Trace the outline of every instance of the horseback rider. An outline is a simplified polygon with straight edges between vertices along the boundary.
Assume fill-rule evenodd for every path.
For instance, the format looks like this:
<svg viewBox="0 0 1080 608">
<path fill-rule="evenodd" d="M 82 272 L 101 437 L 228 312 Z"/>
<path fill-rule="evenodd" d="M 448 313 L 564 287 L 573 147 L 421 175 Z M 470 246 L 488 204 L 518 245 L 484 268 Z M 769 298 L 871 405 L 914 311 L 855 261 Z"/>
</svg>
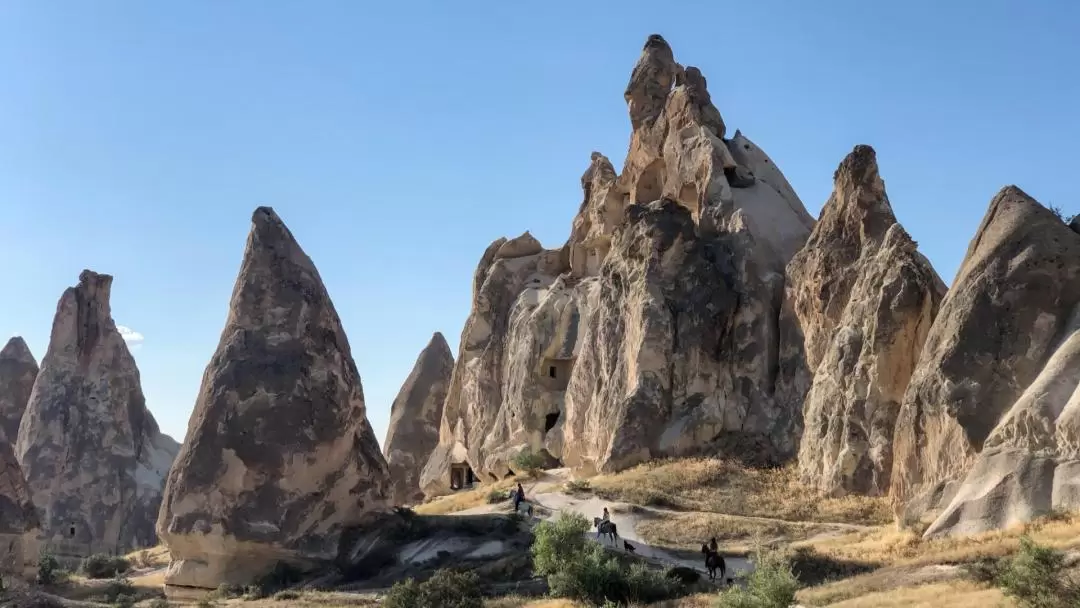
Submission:
<svg viewBox="0 0 1080 608">
<path fill-rule="evenodd" d="M 709 547 L 710 551 L 714 553 L 718 553 L 718 545 L 716 537 L 712 537 L 709 543 Z"/>
<path fill-rule="evenodd" d="M 600 539 L 602 532 L 604 529 L 606 524 L 610 522 L 610 515 L 608 509 L 604 506 L 602 516 L 600 521 L 597 527 L 597 539 Z"/>
</svg>

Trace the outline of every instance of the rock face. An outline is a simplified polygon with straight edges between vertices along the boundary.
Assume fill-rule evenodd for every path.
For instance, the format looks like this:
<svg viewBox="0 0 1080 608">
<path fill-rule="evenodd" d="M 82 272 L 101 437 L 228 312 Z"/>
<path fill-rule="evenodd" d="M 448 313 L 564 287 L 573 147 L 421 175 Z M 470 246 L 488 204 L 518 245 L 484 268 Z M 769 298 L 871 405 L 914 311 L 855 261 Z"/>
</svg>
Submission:
<svg viewBox="0 0 1080 608">
<path fill-rule="evenodd" d="M 784 266 L 809 236 L 813 221 L 786 180 L 765 153 L 737 131 L 731 139 L 698 69 L 677 64 L 666 41 L 650 35 L 625 93 L 634 131 L 621 175 L 604 155 L 595 152 L 581 180 L 584 197 L 565 246 L 546 251 L 527 233 L 513 240 L 498 239 L 484 252 L 474 278 L 472 308 L 463 333 L 440 428 L 440 441 L 420 478 L 426 495 L 448 492 L 451 467 L 468 465 L 483 480 L 499 479 L 512 472 L 514 456 L 526 448 L 582 469 L 615 470 L 659 457 L 711 451 L 776 460 L 795 454 L 801 424 L 800 405 L 809 383 L 796 322 L 784 306 Z"/>
<path fill-rule="evenodd" d="M 850 492 L 880 496 L 889 492 L 894 426 L 906 388 L 946 287 L 895 217 L 879 175 L 875 152 L 868 146 L 857 146 L 836 170 L 834 190 L 806 244 L 788 265 L 788 295 L 804 333 L 807 366 L 816 372 L 804 406 L 804 431 L 798 458 L 803 481 L 835 496 Z"/>
<path fill-rule="evenodd" d="M 5 438 L 13 445 L 17 440 L 20 423 L 32 390 L 39 368 L 24 340 L 20 337 L 12 337 L 0 352 L 0 439 Z"/>
<path fill-rule="evenodd" d="M 40 523 L 38 513 L 32 502 L 30 489 L 10 443 L 0 436 L 0 573 L 27 574 L 32 572 L 38 556 L 37 536 L 40 532 Z"/>
<path fill-rule="evenodd" d="M 402 505 L 415 503 L 423 498 L 419 482 L 421 471 L 438 443 L 440 422 L 454 364 L 453 355 L 442 333 L 435 333 L 416 361 L 412 370 L 392 404 L 390 420 L 384 445 L 384 453 L 389 469 L 392 486 L 391 496 L 394 504 Z"/>
<path fill-rule="evenodd" d="M 137 367 L 111 316 L 110 299 L 112 276 L 82 271 L 78 285 L 65 291 L 58 304 L 48 348 L 32 390 L 20 428 L 17 453 L 33 495 L 33 501 L 42 514 L 45 533 L 54 554 L 78 557 L 100 552 L 117 552 L 157 544 L 154 526 L 165 478 L 179 445 L 161 432 L 145 404 Z"/>
<path fill-rule="evenodd" d="M 264 207 L 255 210 L 242 264 L 231 298 L 229 315 L 217 349 L 207 367 L 190 422 L 186 441 L 169 475 L 157 528 L 173 559 L 165 579 L 168 585 L 213 588 L 221 584 L 246 584 L 283 561 L 302 567 L 336 558 L 342 533 L 369 512 L 384 508 L 389 484 L 387 466 L 367 419 L 361 383 L 343 327 L 316 268 L 272 209 Z"/>
<path fill-rule="evenodd" d="M 1080 302 L 1080 236 L 1017 187 L 1009 186 L 995 196 L 926 340 L 920 361 L 906 392 L 897 425 L 892 488 L 898 498 L 908 503 L 907 518 L 931 517 L 942 504 L 945 508 L 926 534 L 950 532 L 972 532 L 1030 518 L 1056 505 L 1077 505 L 1077 446 L 1080 442 L 1079 398 L 1074 394 L 1078 379 L 1077 331 Z"/>
</svg>

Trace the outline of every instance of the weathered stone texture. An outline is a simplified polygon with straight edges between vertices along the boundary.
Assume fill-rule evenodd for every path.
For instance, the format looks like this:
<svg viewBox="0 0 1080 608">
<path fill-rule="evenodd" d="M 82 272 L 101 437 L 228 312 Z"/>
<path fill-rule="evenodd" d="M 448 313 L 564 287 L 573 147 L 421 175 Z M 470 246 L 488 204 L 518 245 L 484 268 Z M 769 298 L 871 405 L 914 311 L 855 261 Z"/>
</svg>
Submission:
<svg viewBox="0 0 1080 608">
<path fill-rule="evenodd" d="M 304 568 L 336 558 L 342 533 L 369 512 L 386 508 L 389 479 L 387 466 L 368 421 L 360 378 L 341 322 L 316 268 L 272 208 L 257 208 L 220 342 L 206 369 L 184 445 L 169 476 L 157 528 L 173 559 L 165 580 L 168 585 L 213 588 L 221 584 L 247 584 L 282 560 Z"/>
<path fill-rule="evenodd" d="M 155 419 L 145 405 L 137 366 L 112 318 L 110 300 L 112 276 L 82 271 L 77 286 L 66 290 L 58 303 L 48 350 L 43 359 L 22 420 L 16 450 L 33 495 L 34 503 L 41 511 L 44 530 L 54 553 L 75 557 L 156 545 L 154 526 L 165 478 L 179 447 L 175 441 L 160 432 Z"/>
<path fill-rule="evenodd" d="M 20 423 L 31 393 L 39 370 L 38 365 L 22 337 L 12 337 L 0 352 L 0 439 L 6 438 L 13 445 L 17 440 Z"/>
<path fill-rule="evenodd" d="M 947 508 L 927 534 L 948 530 L 971 531 L 1027 518 L 1052 503 L 1044 489 L 1056 484 L 1064 492 L 1075 482 L 1056 477 L 1054 463 L 1071 458 L 1072 411 L 1067 407 L 1077 379 L 1074 357 L 1077 306 L 1080 302 L 1080 238 L 1048 210 L 1013 185 L 995 195 L 928 336 L 905 397 L 897 424 L 892 488 L 897 498 L 909 503 L 905 518 L 932 516 L 943 505 Z"/>
<path fill-rule="evenodd" d="M 38 512 L 32 501 L 31 492 L 21 468 L 15 456 L 12 445 L 4 438 L 0 436 L 0 574 L 12 573 L 21 575 L 32 574 L 38 555 L 38 537 L 40 533 L 40 521 Z"/>
<path fill-rule="evenodd" d="M 391 407 L 391 414 L 383 449 L 389 469 L 392 485 L 391 500 L 398 505 L 411 504 L 423 499 L 419 480 L 421 471 L 438 443 L 439 427 L 454 365 L 453 355 L 442 333 L 435 333 L 417 359 L 411 372 L 401 388 Z"/>
<path fill-rule="evenodd" d="M 834 177 L 834 190 L 804 248 L 788 263 L 788 295 L 804 334 L 807 364 L 816 373 L 804 405 L 804 430 L 798 459 L 803 481 L 829 494 L 842 495 L 849 492 L 878 495 L 889 492 L 894 426 L 906 388 L 945 290 L 944 284 L 893 215 L 872 147 L 859 145 L 842 161 Z"/>
<path fill-rule="evenodd" d="M 581 180 L 584 196 L 565 247 L 545 251 L 527 234 L 513 241 L 497 240 L 483 255 L 474 279 L 473 305 L 464 330 L 440 429 L 440 441 L 420 478 L 426 494 L 447 492 L 451 464 L 466 462 L 485 482 L 512 473 L 514 455 L 527 448 L 574 467 L 614 470 L 656 457 L 712 451 L 777 460 L 794 454 L 801 425 L 799 406 L 809 383 L 797 324 L 784 303 L 784 265 L 805 241 L 814 223 L 791 187 L 765 154 L 738 132 L 731 140 L 698 69 L 679 67 L 662 36 L 648 39 L 625 93 L 633 129 L 630 146 L 621 176 L 605 156 L 595 151 Z"/>
</svg>

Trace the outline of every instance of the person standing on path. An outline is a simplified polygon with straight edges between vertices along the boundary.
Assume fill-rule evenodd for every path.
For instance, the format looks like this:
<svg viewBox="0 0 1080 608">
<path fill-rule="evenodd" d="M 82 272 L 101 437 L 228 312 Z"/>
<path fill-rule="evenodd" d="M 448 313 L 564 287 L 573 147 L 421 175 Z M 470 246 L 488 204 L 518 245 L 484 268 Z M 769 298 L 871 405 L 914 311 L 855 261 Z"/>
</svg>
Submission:
<svg viewBox="0 0 1080 608">
<path fill-rule="evenodd" d="M 514 512 L 517 513 L 520 503 L 524 501 L 524 491 L 522 486 L 520 482 L 518 482 L 516 491 L 514 495 Z"/>
</svg>

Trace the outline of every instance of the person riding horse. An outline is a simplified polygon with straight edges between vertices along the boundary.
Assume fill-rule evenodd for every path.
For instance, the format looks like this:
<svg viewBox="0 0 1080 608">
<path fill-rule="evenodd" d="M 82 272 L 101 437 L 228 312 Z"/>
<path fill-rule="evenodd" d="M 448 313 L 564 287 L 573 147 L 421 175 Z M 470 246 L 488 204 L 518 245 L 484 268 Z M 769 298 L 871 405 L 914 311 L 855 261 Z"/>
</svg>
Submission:
<svg viewBox="0 0 1080 608">
<path fill-rule="evenodd" d="M 701 551 L 705 558 L 705 566 L 709 574 L 710 581 L 716 581 L 716 571 L 719 570 L 722 581 L 726 573 L 726 565 L 725 561 L 718 551 L 718 546 L 714 537 L 708 545 L 702 544 Z"/>
<path fill-rule="evenodd" d="M 610 520 L 610 515 L 606 506 L 603 510 L 603 516 L 600 518 L 594 518 L 594 524 L 597 529 L 597 541 L 604 535 L 609 535 L 613 542 L 618 537 L 616 524 Z"/>
</svg>

